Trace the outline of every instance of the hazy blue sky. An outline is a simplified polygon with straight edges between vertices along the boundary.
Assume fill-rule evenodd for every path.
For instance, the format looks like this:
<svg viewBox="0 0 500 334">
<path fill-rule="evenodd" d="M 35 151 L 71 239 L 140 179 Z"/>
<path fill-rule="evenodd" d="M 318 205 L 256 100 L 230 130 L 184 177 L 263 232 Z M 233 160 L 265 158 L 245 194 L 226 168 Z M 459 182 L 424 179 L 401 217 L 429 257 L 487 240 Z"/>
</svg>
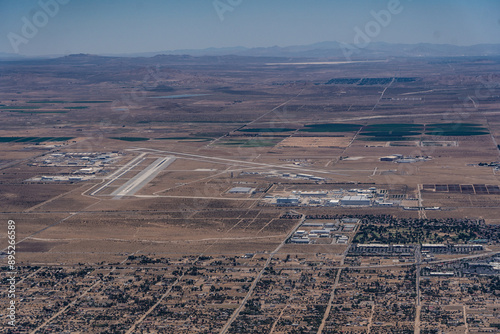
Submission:
<svg viewBox="0 0 500 334">
<path fill-rule="evenodd" d="M 229 6 L 221 18 L 214 6 L 214 0 L 41 0 L 42 4 L 56 1 L 68 3 L 59 5 L 59 12 L 52 16 L 41 13 L 40 0 L 0 0 L 0 52 L 16 52 L 29 55 L 83 53 L 125 53 L 197 48 L 243 46 L 249 47 L 278 45 L 282 46 L 308 44 L 323 41 L 337 41 L 352 43 L 355 36 L 355 26 L 364 30 L 367 23 L 374 19 L 369 12 L 386 10 L 391 0 L 218 0 L 219 4 Z M 373 41 L 408 43 L 426 42 L 465 45 L 484 43 L 500 43 L 500 0 L 400 0 L 401 12 L 393 15 L 387 25 L 374 33 Z M 36 32 L 25 28 L 24 35 L 22 29 L 27 19 L 28 24 L 36 23 L 40 26 Z"/>
</svg>

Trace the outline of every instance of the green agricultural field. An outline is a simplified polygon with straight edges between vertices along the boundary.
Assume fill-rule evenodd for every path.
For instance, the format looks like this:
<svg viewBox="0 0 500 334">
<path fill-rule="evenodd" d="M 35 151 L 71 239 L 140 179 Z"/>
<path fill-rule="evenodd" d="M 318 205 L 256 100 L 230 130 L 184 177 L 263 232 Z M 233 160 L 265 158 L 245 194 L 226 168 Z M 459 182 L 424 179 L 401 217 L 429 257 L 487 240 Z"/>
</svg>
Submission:
<svg viewBox="0 0 500 334">
<path fill-rule="evenodd" d="M 102 101 L 97 100 L 93 100 L 87 101 L 83 100 L 77 101 L 73 101 L 53 100 L 31 100 L 33 101 L 29 101 L 26 103 L 41 104 L 54 104 L 73 103 L 87 104 L 94 103 L 108 103 L 113 101 L 107 100 L 100 100 Z M 29 107 L 22 107 L 26 109 Z M 38 107 L 32 107 L 35 108 L 40 108 Z"/>
<path fill-rule="evenodd" d="M 433 128 L 439 128 L 449 130 L 453 130 L 457 128 L 458 127 L 481 127 L 484 125 L 477 123 L 432 123 L 430 124 L 426 124 L 426 130 L 429 130 Z"/>
<path fill-rule="evenodd" d="M 423 125 L 419 124 L 390 123 L 389 123 L 385 124 L 376 124 L 370 125 L 363 127 L 362 131 L 359 135 L 366 136 L 363 140 L 372 141 L 399 141 L 416 140 L 410 136 L 417 136 L 421 135 L 423 129 Z"/>
<path fill-rule="evenodd" d="M 263 132 L 276 132 L 274 133 L 287 132 L 294 131 L 297 129 L 289 128 L 251 128 L 247 129 L 241 129 L 237 131 L 244 132 L 258 133 Z"/>
<path fill-rule="evenodd" d="M 26 109 L 40 109 L 40 107 L 38 106 L 0 106 L 0 109 L 9 109 L 13 110 Z"/>
<path fill-rule="evenodd" d="M 490 133 L 486 131 L 472 130 L 461 130 L 459 131 L 452 131 L 434 132 L 430 132 L 426 133 L 426 135 L 437 136 L 472 136 L 483 135 L 487 135 Z"/>
<path fill-rule="evenodd" d="M 22 137 L 15 142 L 29 142 L 34 141 L 39 137 Z"/>
<path fill-rule="evenodd" d="M 64 113 L 68 113 L 68 111 L 64 110 L 56 110 L 52 111 L 48 110 L 6 110 L 4 111 L 11 112 L 23 113 L 38 114 L 57 113 L 63 114 Z"/>
<path fill-rule="evenodd" d="M 52 103 L 69 103 L 68 101 L 56 100 L 41 100 L 39 101 L 29 101 L 26 103 L 38 103 L 42 104 L 49 103 L 49 104 Z"/>
<path fill-rule="evenodd" d="M 360 140 L 367 141 L 394 141 L 392 142 L 399 141 L 413 141 L 419 139 L 414 137 L 396 136 L 375 136 L 373 137 L 363 137 L 359 138 Z"/>
<path fill-rule="evenodd" d="M 424 133 L 427 135 L 450 136 L 468 136 L 489 134 L 489 130 L 480 124 L 468 123 L 439 123 L 429 124 L 425 126 L 421 124 L 391 123 L 374 124 L 363 126 L 358 124 L 326 123 L 324 124 L 315 124 L 305 125 L 305 128 L 300 130 L 306 132 L 349 132 L 358 131 L 361 127 L 360 139 L 367 141 L 403 141 L 416 140 L 415 136 L 419 136 Z"/>
<path fill-rule="evenodd" d="M 43 142 L 52 141 L 56 141 L 58 142 L 70 140 L 74 138 L 75 137 L 0 137 L 0 143 L 16 142 L 20 143 L 35 142 L 39 143 Z"/>
<path fill-rule="evenodd" d="M 416 124 L 396 123 L 384 123 L 380 124 L 374 124 L 368 125 L 363 128 L 363 131 L 388 131 L 386 132 L 393 131 L 416 131 L 423 130 L 423 125 L 421 124 Z"/>
<path fill-rule="evenodd" d="M 31 142 L 41 143 L 42 142 L 50 141 L 53 137 L 36 137 L 36 138 L 30 141 Z"/>
<path fill-rule="evenodd" d="M 306 128 L 300 130 L 300 131 L 307 132 L 354 132 L 359 130 L 359 129 L 363 126 L 358 124 L 338 123 L 325 123 L 321 124 L 311 124 L 303 126 Z"/>
<path fill-rule="evenodd" d="M 150 138 L 140 137 L 110 137 L 110 139 L 120 140 L 125 141 L 133 142 L 142 141 L 146 141 L 150 140 Z"/>
<path fill-rule="evenodd" d="M 184 141 L 199 142 L 203 142 L 210 141 L 214 138 L 200 137 L 166 137 L 162 138 L 153 138 L 156 140 L 169 140 Z"/>
<path fill-rule="evenodd" d="M 17 141 L 18 140 L 24 137 L 0 137 L 0 143 L 4 143 Z"/>
<path fill-rule="evenodd" d="M 105 101 L 72 101 L 68 103 L 77 103 L 81 104 L 92 103 L 108 103 L 113 101 L 107 101 L 103 100 Z"/>
<path fill-rule="evenodd" d="M 484 127 L 480 124 L 472 123 L 443 123 L 441 124 L 437 123 L 426 125 L 425 130 L 425 135 L 440 136 L 463 136 L 484 135 L 489 134 L 488 129 Z"/>
<path fill-rule="evenodd" d="M 67 141 L 75 138 L 73 137 L 54 137 L 49 140 L 51 141 Z"/>
<path fill-rule="evenodd" d="M 361 132 L 361 135 L 373 137 L 394 137 L 413 136 L 417 136 L 421 134 L 421 132 L 411 131 L 368 131 L 364 132 Z"/>
</svg>

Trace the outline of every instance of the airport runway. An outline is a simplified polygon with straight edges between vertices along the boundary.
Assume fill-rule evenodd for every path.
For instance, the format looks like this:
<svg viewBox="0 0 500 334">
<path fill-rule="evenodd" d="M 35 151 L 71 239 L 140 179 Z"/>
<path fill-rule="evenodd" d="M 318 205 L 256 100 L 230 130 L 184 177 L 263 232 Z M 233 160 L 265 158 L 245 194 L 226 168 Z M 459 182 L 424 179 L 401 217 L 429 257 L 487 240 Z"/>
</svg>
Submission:
<svg viewBox="0 0 500 334">
<path fill-rule="evenodd" d="M 116 171 L 107 177 L 107 179 L 111 179 L 96 190 L 91 193 L 90 196 L 94 196 L 101 191 L 117 180 L 122 176 L 135 167 L 141 163 L 145 158 L 143 157 L 147 154 L 145 153 L 141 153 L 141 154 L 133 159 Z"/>
<path fill-rule="evenodd" d="M 169 157 L 159 158 L 154 162 L 120 187 L 111 194 L 112 196 L 116 196 L 112 199 L 119 199 L 124 196 L 131 196 L 133 195 L 158 175 L 162 170 L 166 168 L 177 159 L 173 156 L 167 156 Z"/>
</svg>

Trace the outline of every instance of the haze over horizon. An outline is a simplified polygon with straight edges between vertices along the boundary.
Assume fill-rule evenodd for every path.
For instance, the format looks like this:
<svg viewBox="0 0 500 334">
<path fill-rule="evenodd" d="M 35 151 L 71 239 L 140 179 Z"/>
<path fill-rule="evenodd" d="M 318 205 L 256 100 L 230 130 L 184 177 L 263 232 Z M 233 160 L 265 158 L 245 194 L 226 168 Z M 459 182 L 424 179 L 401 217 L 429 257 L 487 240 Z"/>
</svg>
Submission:
<svg viewBox="0 0 500 334">
<path fill-rule="evenodd" d="M 474 2 L 463 0 L 420 1 L 402 0 L 351 1 L 241 0 L 140 1 L 136 0 L 83 1 L 73 0 L 35 0 L 21 1 L 8 0 L 0 2 L 0 12 L 4 14 L 0 24 L 0 52 L 33 56 L 42 55 L 85 53 L 96 54 L 119 54 L 163 51 L 167 50 L 233 47 L 259 47 L 305 45 L 326 41 L 336 41 L 354 44 L 358 29 L 370 35 L 370 42 L 402 43 L 407 44 L 426 43 L 459 45 L 490 44 L 500 43 L 500 2 L 495 0 L 482 0 Z M 389 18 L 380 13 L 392 11 Z M 379 15 L 378 24 L 374 14 Z"/>
</svg>

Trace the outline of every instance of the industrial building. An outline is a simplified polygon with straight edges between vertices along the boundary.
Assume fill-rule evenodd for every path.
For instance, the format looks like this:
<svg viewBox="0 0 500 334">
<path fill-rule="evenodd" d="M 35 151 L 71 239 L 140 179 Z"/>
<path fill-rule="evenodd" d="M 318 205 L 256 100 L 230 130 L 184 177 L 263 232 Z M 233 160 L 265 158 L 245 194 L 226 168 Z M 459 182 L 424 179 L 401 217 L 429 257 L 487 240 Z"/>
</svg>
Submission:
<svg viewBox="0 0 500 334">
<path fill-rule="evenodd" d="M 347 244 L 349 239 L 349 237 L 344 235 L 342 235 L 338 237 L 337 242 L 338 243 L 343 244 Z"/>
<path fill-rule="evenodd" d="M 344 196 L 340 201 L 341 205 L 344 206 L 368 206 L 372 205 L 370 200 L 367 196 L 363 195 L 359 195 L 357 196 Z"/>
<path fill-rule="evenodd" d="M 298 192 L 298 194 L 302 196 L 317 197 L 325 197 L 329 194 L 325 191 L 306 191 L 302 192 Z"/>
<path fill-rule="evenodd" d="M 76 172 L 74 173 L 79 174 L 95 174 L 95 172 L 94 168 L 90 167 L 88 168 L 82 168 L 80 169 Z"/>
<path fill-rule="evenodd" d="M 373 203 L 378 206 L 393 206 L 395 205 L 394 202 L 377 201 L 376 201 Z"/>
<path fill-rule="evenodd" d="M 337 199 L 331 199 L 333 200 L 328 200 L 325 202 L 325 206 L 336 206 L 340 205 L 340 201 Z"/>
<path fill-rule="evenodd" d="M 329 230 L 311 230 L 310 233 L 312 234 L 316 234 L 320 236 L 329 236 L 330 232 Z"/>
<path fill-rule="evenodd" d="M 451 249 L 452 253 L 458 253 L 465 254 L 477 251 L 481 251 L 485 248 L 481 245 L 477 245 L 473 244 L 472 245 L 468 244 L 454 244 L 456 245 L 452 245 Z"/>
<path fill-rule="evenodd" d="M 485 248 L 481 245 L 469 244 L 457 244 L 453 245 L 437 244 L 422 244 L 422 249 L 421 247 L 422 252 L 437 253 L 454 253 L 467 254 L 476 251 L 481 251 Z"/>
<path fill-rule="evenodd" d="M 313 175 L 307 174 L 299 173 L 295 175 L 297 176 L 295 177 L 299 178 L 303 178 L 308 179 L 315 181 L 324 181 L 327 179 L 320 177 L 318 177 Z M 288 175 L 290 175 L 289 173 Z"/>
<path fill-rule="evenodd" d="M 249 187 L 233 187 L 235 188 L 231 188 L 228 192 L 234 194 L 247 194 L 251 193 L 253 189 Z"/>
<path fill-rule="evenodd" d="M 423 251 L 421 252 L 440 253 L 447 253 L 448 251 L 448 246 L 443 244 L 422 244 L 421 250 Z"/>
<path fill-rule="evenodd" d="M 350 232 L 354 231 L 354 230 L 356 226 L 355 224 L 344 224 L 343 228 L 341 229 L 345 232 Z"/>
<path fill-rule="evenodd" d="M 307 227 L 323 227 L 324 225 L 323 223 L 313 222 L 305 222 L 300 226 Z"/>
<path fill-rule="evenodd" d="M 452 271 L 440 272 L 436 272 L 432 271 L 428 273 L 428 276 L 438 276 L 447 277 L 451 277 L 455 276 L 455 273 Z M 425 274 L 425 271 L 424 272 Z"/>
<path fill-rule="evenodd" d="M 295 197 L 287 197 L 283 198 L 277 198 L 276 201 L 277 205 L 298 205 L 299 203 L 299 198 Z"/>
<path fill-rule="evenodd" d="M 294 238 L 296 237 L 290 239 L 291 244 L 292 243 L 307 244 L 309 244 L 310 241 L 308 237 L 300 238 Z"/>
<path fill-rule="evenodd" d="M 369 254 L 373 255 L 382 254 L 387 255 L 391 254 L 398 255 L 411 255 L 414 251 L 414 245 L 400 245 L 378 244 L 353 244 L 350 249 L 350 252 L 356 254 Z"/>
<path fill-rule="evenodd" d="M 402 158 L 404 159 L 400 159 L 395 162 L 399 163 L 414 163 L 418 161 L 416 158 Z"/>
<path fill-rule="evenodd" d="M 388 191 L 384 189 L 379 190 L 375 187 L 370 187 L 370 189 L 363 189 L 359 188 L 334 190 L 318 190 L 314 191 L 308 190 L 295 190 L 281 191 L 273 196 L 268 194 L 264 198 L 268 204 L 283 205 L 321 206 L 334 208 L 339 206 L 346 207 L 369 207 L 373 206 L 390 207 L 399 206 L 406 195 L 394 195 L 394 200 L 387 201 Z M 233 188 L 232 192 L 240 188 Z"/>
<path fill-rule="evenodd" d="M 466 267 L 464 271 L 465 274 L 469 274 L 490 275 L 499 275 L 500 273 L 500 262 L 490 262 L 488 263 L 472 263 L 466 264 Z"/>
</svg>

